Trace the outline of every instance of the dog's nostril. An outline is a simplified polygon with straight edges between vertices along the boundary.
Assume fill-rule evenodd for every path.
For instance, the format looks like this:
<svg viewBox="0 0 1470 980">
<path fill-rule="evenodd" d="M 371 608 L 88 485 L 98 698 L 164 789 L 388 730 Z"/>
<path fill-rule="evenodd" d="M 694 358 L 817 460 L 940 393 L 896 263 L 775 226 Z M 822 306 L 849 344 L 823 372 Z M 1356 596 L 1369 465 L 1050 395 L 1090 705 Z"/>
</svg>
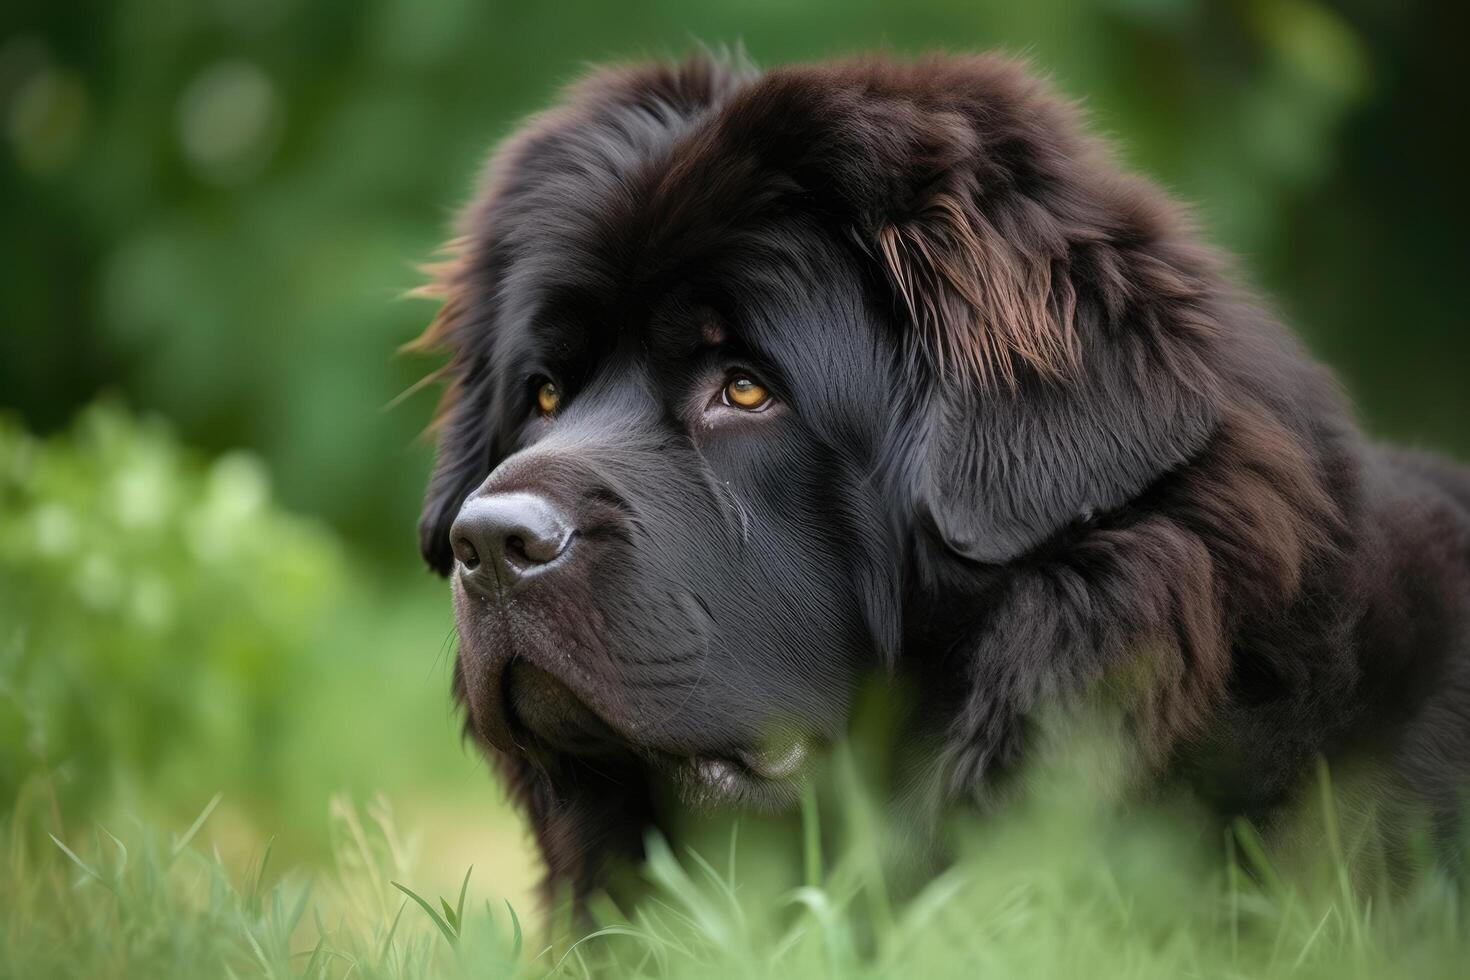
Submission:
<svg viewBox="0 0 1470 980">
<path fill-rule="evenodd" d="M 452 541 L 452 549 L 459 562 L 468 570 L 473 570 L 479 566 L 480 558 L 475 546 L 466 538 L 459 537 Z"/>
<path fill-rule="evenodd" d="M 564 525 L 558 524 L 549 528 L 529 527 L 523 530 L 527 533 L 507 535 L 505 545 L 507 558 L 526 566 L 544 565 L 553 561 L 564 553 L 571 543 L 572 531 Z"/>
</svg>

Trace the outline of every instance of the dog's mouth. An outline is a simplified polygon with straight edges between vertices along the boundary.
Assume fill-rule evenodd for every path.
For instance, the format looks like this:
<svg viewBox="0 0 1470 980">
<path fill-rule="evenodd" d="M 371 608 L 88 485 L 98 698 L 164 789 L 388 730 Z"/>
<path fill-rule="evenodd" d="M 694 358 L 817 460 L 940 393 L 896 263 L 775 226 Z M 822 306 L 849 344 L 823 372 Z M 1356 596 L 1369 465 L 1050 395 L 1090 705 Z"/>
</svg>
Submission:
<svg viewBox="0 0 1470 980">
<path fill-rule="evenodd" d="M 540 669 L 520 660 L 507 669 L 506 692 L 507 710 L 520 747 L 586 758 L 641 758 L 653 769 L 668 774 L 685 804 L 700 808 L 737 806 L 777 812 L 797 804 L 801 781 L 812 755 L 811 739 L 790 735 L 765 740 L 761 746 L 685 754 L 663 749 L 640 748 L 622 736 L 561 682 Z"/>
<path fill-rule="evenodd" d="M 553 751 L 584 756 L 599 756 L 620 753 L 621 745 L 612 728 L 565 684 L 547 672 L 525 661 L 515 661 L 507 668 L 504 686 L 507 716 L 514 731 L 521 736 L 529 736 Z"/>
</svg>

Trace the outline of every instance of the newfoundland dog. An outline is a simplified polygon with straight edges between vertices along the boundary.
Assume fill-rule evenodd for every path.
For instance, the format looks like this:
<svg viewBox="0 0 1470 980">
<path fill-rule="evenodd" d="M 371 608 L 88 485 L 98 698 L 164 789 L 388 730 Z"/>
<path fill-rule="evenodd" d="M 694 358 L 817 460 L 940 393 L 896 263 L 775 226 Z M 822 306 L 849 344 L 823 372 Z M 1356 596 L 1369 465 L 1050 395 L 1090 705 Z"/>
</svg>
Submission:
<svg viewBox="0 0 1470 980">
<path fill-rule="evenodd" d="M 468 725 L 530 817 L 552 885 L 582 897 L 636 858 L 665 798 L 690 806 L 791 807 L 823 746 L 845 733 L 858 685 L 873 676 L 913 694 L 901 739 L 919 775 L 903 785 L 950 806 L 983 804 L 1029 754 L 1039 712 L 1107 689 L 1122 711 L 1140 780 L 1186 783 L 1223 811 L 1267 819 L 1312 772 L 1317 757 L 1381 759 L 1385 790 L 1417 801 L 1448 830 L 1470 771 L 1470 473 L 1429 454 L 1378 445 L 1359 433 L 1331 379 L 1199 241 L 1182 211 L 1150 183 L 1122 173 L 1069 106 L 1012 60 L 983 56 L 853 60 L 759 71 L 718 58 L 597 71 L 502 145 L 432 287 L 443 306 L 420 344 L 449 353 L 434 470 L 419 534 L 426 562 L 451 581 L 459 640 L 454 686 Z"/>
</svg>

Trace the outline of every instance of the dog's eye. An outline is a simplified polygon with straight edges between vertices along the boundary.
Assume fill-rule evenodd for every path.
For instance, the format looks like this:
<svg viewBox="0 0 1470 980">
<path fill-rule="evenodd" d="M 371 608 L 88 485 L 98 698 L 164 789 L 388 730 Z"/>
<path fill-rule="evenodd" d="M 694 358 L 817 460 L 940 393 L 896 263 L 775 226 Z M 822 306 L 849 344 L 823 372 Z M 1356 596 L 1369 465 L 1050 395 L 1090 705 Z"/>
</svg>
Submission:
<svg viewBox="0 0 1470 980">
<path fill-rule="evenodd" d="M 733 378 L 727 383 L 723 391 L 724 404 L 747 411 L 757 411 L 765 407 L 771 400 L 768 390 L 748 376 L 741 375 Z"/>
<path fill-rule="evenodd" d="M 561 399 L 561 395 L 558 388 L 553 382 L 545 381 L 537 389 L 535 396 L 536 407 L 542 416 L 551 416 L 559 406 Z"/>
</svg>

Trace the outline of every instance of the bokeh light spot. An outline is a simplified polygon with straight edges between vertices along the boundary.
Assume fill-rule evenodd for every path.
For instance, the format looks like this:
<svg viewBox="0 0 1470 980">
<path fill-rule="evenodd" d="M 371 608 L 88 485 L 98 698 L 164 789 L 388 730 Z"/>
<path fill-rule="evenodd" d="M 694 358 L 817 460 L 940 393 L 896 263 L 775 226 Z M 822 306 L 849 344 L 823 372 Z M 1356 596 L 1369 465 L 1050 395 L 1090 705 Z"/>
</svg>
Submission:
<svg viewBox="0 0 1470 980">
<path fill-rule="evenodd" d="M 198 177 L 206 182 L 221 185 L 241 183 L 258 175 L 274 154 L 280 135 L 282 116 L 277 88 L 266 73 L 254 64 L 238 60 L 225 60 L 208 67 L 193 78 L 182 93 L 178 109 L 179 138 L 185 157 Z"/>
</svg>

